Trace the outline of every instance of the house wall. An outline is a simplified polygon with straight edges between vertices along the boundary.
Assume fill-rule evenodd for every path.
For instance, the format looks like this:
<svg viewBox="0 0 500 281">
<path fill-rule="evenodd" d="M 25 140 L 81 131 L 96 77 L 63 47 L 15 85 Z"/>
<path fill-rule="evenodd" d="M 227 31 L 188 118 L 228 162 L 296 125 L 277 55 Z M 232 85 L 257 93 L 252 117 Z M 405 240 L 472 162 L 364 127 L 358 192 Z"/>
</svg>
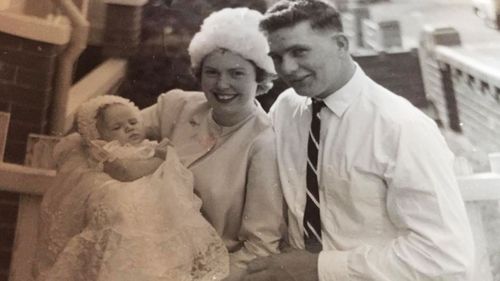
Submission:
<svg viewBox="0 0 500 281">
<path fill-rule="evenodd" d="M 59 48 L 55 45 L 26 39 L 0 32 L 0 111 L 10 112 L 11 120 L 8 132 L 4 162 L 23 163 L 28 133 L 45 133 L 47 129 L 49 113 L 49 108 L 53 87 L 53 83 L 56 65 L 56 60 Z"/>
<path fill-rule="evenodd" d="M 59 48 L 58 46 L 22 38 L 4 33 L 0 33 L 0 110 L 11 114 L 4 159 L 5 162 L 23 163 L 28 135 L 30 133 L 46 133 L 49 115 L 49 107 L 52 93 L 54 76 Z M 19 195 L 6 192 L 0 192 L 0 281 L 6 281 L 8 276 L 18 205 Z"/>
<path fill-rule="evenodd" d="M 406 50 L 402 51 L 389 53 L 382 52 L 376 53 L 354 54 L 354 58 L 368 76 L 378 83 L 395 93 L 406 98 L 414 105 L 419 106 L 423 104 L 425 100 L 425 93 L 423 84 L 419 58 L 416 50 Z"/>
<path fill-rule="evenodd" d="M 449 64 L 450 72 L 449 72 L 460 118 L 460 126 L 463 133 L 476 145 L 486 152 L 491 153 L 500 151 L 500 79 L 494 80 L 487 75 L 474 71 L 470 67 L 465 68 L 452 59 L 447 59 L 443 57 L 441 62 Z"/>
</svg>

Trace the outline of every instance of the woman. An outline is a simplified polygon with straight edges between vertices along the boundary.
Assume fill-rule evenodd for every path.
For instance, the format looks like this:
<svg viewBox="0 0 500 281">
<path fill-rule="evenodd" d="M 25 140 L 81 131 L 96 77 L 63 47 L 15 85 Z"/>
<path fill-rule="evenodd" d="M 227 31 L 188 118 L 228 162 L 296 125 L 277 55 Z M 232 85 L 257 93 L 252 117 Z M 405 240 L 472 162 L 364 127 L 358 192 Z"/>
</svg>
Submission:
<svg viewBox="0 0 500 281">
<path fill-rule="evenodd" d="M 193 38 L 188 48 L 194 73 L 200 81 L 203 93 L 174 90 L 161 95 L 156 104 L 143 110 L 142 115 L 150 136 L 158 139 L 169 138 L 184 165 L 193 173 L 195 192 L 203 201 L 201 211 L 222 238 L 230 254 L 231 262 L 231 278 L 244 272 L 247 262 L 258 256 L 264 256 L 277 253 L 284 226 L 282 207 L 282 197 L 278 176 L 274 146 L 275 136 L 267 115 L 255 99 L 256 95 L 263 94 L 271 87 L 275 72 L 272 61 L 267 55 L 269 48 L 266 38 L 257 28 L 262 15 L 258 12 L 244 8 L 219 10 L 206 18 L 200 30 Z M 106 170 L 112 175 L 114 170 L 111 164 Z"/>
</svg>

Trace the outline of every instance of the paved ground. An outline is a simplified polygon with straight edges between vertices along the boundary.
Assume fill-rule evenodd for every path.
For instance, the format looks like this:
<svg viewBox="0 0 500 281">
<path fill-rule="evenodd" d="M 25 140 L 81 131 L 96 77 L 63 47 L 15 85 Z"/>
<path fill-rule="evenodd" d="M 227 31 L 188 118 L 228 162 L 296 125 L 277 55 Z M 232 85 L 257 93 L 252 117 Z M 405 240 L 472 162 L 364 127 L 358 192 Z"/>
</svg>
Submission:
<svg viewBox="0 0 500 281">
<path fill-rule="evenodd" d="M 472 0 L 391 0 L 390 2 L 386 2 L 370 5 L 370 15 L 374 19 L 398 19 L 401 25 L 404 43 L 405 47 L 416 47 L 422 26 L 427 24 L 448 26 L 456 28 L 460 33 L 462 41 L 465 45 L 486 44 L 500 44 L 500 31 L 489 27 L 477 16 L 473 12 Z"/>
</svg>

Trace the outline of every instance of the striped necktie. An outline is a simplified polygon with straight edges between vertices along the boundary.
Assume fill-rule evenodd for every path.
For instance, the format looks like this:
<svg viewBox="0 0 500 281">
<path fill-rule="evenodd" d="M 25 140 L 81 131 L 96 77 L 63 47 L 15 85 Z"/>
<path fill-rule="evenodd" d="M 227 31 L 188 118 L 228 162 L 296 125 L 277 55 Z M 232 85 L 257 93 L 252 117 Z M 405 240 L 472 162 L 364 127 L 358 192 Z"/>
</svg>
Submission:
<svg viewBox="0 0 500 281">
<path fill-rule="evenodd" d="M 319 197 L 319 188 L 317 171 L 320 129 L 321 124 L 320 121 L 319 114 L 323 106 L 325 106 L 324 101 L 312 99 L 312 119 L 310 127 L 308 143 L 308 155 L 306 179 L 307 188 L 306 193 L 306 204 L 303 223 L 305 232 L 304 234 L 306 249 L 312 252 L 317 252 L 321 251 L 321 227 Z"/>
</svg>

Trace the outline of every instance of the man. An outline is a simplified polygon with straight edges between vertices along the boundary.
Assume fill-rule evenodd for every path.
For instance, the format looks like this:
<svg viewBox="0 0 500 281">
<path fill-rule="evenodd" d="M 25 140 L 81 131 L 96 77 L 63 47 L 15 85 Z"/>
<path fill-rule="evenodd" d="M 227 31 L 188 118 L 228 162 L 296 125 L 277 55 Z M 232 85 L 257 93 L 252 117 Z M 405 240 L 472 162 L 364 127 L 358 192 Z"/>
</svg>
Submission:
<svg viewBox="0 0 500 281">
<path fill-rule="evenodd" d="M 472 264 L 474 252 L 470 229 L 463 204 L 452 169 L 453 157 L 433 121 L 420 112 L 407 101 L 372 81 L 352 59 L 348 51 L 349 44 L 335 8 L 319 0 L 289 0 L 280 2 L 269 9 L 260 27 L 267 33 L 273 60 L 278 74 L 292 87 L 280 95 L 270 112 L 277 135 L 277 147 L 281 181 L 288 209 L 290 247 L 297 249 L 274 256 L 253 261 L 244 280 L 319 280 L 323 281 L 374 280 L 400 281 L 409 280 L 465 280 Z"/>
</svg>

